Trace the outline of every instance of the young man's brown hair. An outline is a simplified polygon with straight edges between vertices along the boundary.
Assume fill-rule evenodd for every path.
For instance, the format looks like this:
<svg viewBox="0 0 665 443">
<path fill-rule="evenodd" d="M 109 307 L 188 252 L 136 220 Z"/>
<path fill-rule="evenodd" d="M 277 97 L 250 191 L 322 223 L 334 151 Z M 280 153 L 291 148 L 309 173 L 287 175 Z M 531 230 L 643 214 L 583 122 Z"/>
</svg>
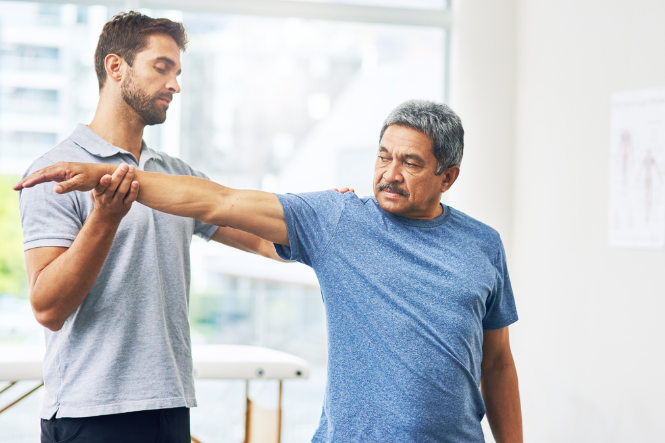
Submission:
<svg viewBox="0 0 665 443">
<path fill-rule="evenodd" d="M 148 43 L 148 37 L 153 34 L 164 34 L 173 38 L 181 51 L 185 51 L 189 39 L 181 22 L 175 22 L 165 18 L 153 18 L 135 11 L 130 12 L 117 14 L 111 20 L 105 24 L 101 33 L 95 53 L 95 67 L 100 91 L 103 87 L 106 80 L 105 57 L 110 54 L 115 54 L 123 58 L 131 67 L 137 53 L 145 49 Z"/>
</svg>

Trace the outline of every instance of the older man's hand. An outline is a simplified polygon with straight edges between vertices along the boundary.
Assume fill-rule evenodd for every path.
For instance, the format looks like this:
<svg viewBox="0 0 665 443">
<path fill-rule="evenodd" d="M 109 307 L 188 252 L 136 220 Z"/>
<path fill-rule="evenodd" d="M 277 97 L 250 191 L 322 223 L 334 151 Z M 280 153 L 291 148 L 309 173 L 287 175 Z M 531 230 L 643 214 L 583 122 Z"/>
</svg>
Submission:
<svg viewBox="0 0 665 443">
<path fill-rule="evenodd" d="M 59 183 L 54 186 L 54 191 L 59 194 L 62 194 L 73 191 L 89 191 L 100 186 L 100 180 L 106 175 L 111 176 L 117 167 L 116 165 L 85 163 L 60 162 L 50 166 L 39 170 L 32 173 L 14 185 L 13 189 L 18 191 L 24 188 L 29 188 L 41 183 L 52 181 Z"/>
</svg>

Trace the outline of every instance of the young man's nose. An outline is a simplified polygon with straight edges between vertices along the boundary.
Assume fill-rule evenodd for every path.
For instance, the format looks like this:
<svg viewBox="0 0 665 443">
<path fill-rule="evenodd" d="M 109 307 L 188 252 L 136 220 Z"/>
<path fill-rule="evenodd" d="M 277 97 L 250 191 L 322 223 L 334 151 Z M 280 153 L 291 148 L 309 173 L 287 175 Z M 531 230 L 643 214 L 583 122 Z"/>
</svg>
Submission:
<svg viewBox="0 0 665 443">
<path fill-rule="evenodd" d="M 173 94 L 175 94 L 180 93 L 181 89 L 177 81 L 177 79 L 173 78 L 167 85 L 167 89 Z"/>
</svg>

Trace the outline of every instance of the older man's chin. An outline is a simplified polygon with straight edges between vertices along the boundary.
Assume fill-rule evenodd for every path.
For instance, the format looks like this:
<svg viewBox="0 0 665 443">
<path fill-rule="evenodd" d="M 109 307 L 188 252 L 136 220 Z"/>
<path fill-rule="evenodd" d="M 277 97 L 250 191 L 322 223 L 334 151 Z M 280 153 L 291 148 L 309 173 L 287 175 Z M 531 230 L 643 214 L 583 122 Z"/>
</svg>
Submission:
<svg viewBox="0 0 665 443">
<path fill-rule="evenodd" d="M 375 197 L 380 206 L 384 211 L 389 212 L 395 215 L 400 215 L 404 210 L 404 204 L 407 202 L 408 198 L 398 194 L 394 194 L 386 195 L 385 191 L 380 191 L 375 193 Z"/>
</svg>

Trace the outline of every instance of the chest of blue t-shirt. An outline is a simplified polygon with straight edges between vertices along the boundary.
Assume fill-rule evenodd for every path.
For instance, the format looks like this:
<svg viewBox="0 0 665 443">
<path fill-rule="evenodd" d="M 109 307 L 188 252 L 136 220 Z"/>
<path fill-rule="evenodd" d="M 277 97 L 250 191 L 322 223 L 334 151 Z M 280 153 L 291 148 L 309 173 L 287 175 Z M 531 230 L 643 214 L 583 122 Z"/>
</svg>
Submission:
<svg viewBox="0 0 665 443">
<path fill-rule="evenodd" d="M 479 390 L 483 329 L 502 328 L 518 320 L 500 238 L 493 229 L 445 205 L 442 215 L 434 220 L 416 220 L 399 217 L 382 210 L 375 199 L 330 192 L 280 195 L 288 230 L 290 247 L 276 245 L 278 253 L 285 259 L 296 260 L 311 266 L 318 276 L 326 309 L 329 341 L 328 381 L 321 423 L 313 442 L 391 441 L 408 442 L 481 442 L 483 438 L 480 422 L 486 410 Z"/>
</svg>

